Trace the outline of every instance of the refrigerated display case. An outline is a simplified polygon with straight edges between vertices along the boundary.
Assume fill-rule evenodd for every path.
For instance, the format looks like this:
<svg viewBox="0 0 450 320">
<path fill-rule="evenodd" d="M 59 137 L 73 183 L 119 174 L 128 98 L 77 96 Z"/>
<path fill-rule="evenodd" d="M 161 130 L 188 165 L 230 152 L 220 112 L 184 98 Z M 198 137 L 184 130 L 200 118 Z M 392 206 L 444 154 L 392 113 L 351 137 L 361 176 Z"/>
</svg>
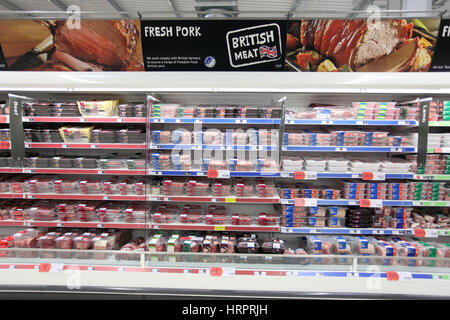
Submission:
<svg viewBox="0 0 450 320">
<path fill-rule="evenodd" d="M 132 75 L 140 79 L 128 88 L 114 89 L 115 74 L 102 75 L 104 83 L 100 89 L 81 87 L 68 89 L 59 79 L 64 79 L 64 73 L 29 74 L 29 84 L 23 82 L 23 74 L 9 73 L 9 86 L 2 92 L 20 94 L 26 102 L 54 97 L 64 102 L 98 96 L 131 100 L 148 106 L 149 116 L 138 121 L 148 136 L 140 158 L 135 155 L 139 150 L 121 150 L 118 143 L 113 151 L 125 151 L 121 157 L 107 157 L 109 150 L 100 150 L 97 143 L 86 143 L 87 150 L 75 145 L 35 147 L 24 148 L 38 158 L 20 165 L 3 166 L 5 188 L 2 221 L 2 286 L 41 291 L 44 285 L 53 290 L 108 291 L 118 287 L 129 292 L 215 295 L 272 296 L 313 296 L 320 292 L 329 297 L 448 297 L 448 230 L 446 220 L 448 203 L 445 172 L 421 173 L 409 162 L 418 151 L 415 145 L 400 146 L 383 145 L 375 152 L 368 146 L 357 146 L 357 153 L 352 153 L 349 146 L 331 146 L 335 150 L 324 153 L 321 146 L 307 154 L 286 148 L 283 134 L 308 128 L 310 133 L 320 127 L 332 132 L 367 132 L 385 132 L 417 133 L 418 120 L 403 120 L 311 119 L 320 123 L 293 122 L 287 110 L 309 110 L 309 103 L 342 104 L 363 101 L 394 101 L 400 104 L 406 101 L 445 101 L 448 93 L 439 84 L 448 77 L 444 74 L 432 74 L 424 89 L 418 81 L 420 75 L 388 75 L 397 88 L 382 88 L 386 74 L 370 74 L 370 81 L 357 74 L 332 74 L 333 84 L 324 86 L 317 75 L 308 74 L 296 79 L 296 86 L 305 88 L 293 88 L 291 74 L 280 74 L 275 88 L 265 88 L 254 75 L 243 73 L 256 86 L 235 88 L 235 74 L 210 75 L 221 81 L 221 87 L 207 87 L 205 78 L 198 73 L 180 74 L 176 80 L 162 73 L 157 81 L 145 74 Z M 165 104 L 196 106 L 255 106 L 282 110 L 278 118 L 157 117 L 151 112 Z M 183 132 L 197 132 L 200 125 L 219 134 L 221 143 L 212 144 L 194 143 L 194 138 L 183 144 L 154 144 L 151 132 L 161 130 Z M 222 163 L 193 161 L 215 152 L 241 154 L 246 161 L 253 151 L 266 160 L 271 154 L 267 147 L 274 148 L 272 159 L 276 165 L 258 171 L 258 160 L 244 165 L 238 170 L 231 154 Z M 137 125 L 119 121 L 112 126 L 111 120 L 78 117 L 77 125 L 117 128 Z M 259 130 L 269 128 L 276 138 L 269 145 L 249 144 L 248 136 L 255 133 L 254 127 Z M 67 119 L 33 119 L 23 116 L 24 128 L 42 126 Z M 390 185 L 403 183 L 432 189 L 407 197 L 410 189 L 398 191 Z M 71 161 L 72 167 L 43 165 L 47 156 L 52 162 L 55 155 Z M 174 148 L 192 154 L 184 157 L 155 158 L 154 153 L 162 154 Z M 78 158 L 89 159 L 95 153 L 97 160 L 89 169 L 75 167 Z M 429 123 L 429 132 L 445 132 L 444 123 Z M 32 78 L 37 76 L 53 85 L 40 84 L 31 90 Z M 33 237 L 27 241 L 27 233 L 15 239 L 18 232 L 32 228 Z M 137 169 L 127 167 L 130 160 L 143 161 Z M 172 81 L 173 88 L 158 87 L 165 79 Z M 232 134 L 243 128 L 253 128 L 243 132 L 244 139 Z M 368 197 L 354 197 L 354 183 L 360 192 Z M 363 156 L 372 162 L 358 167 Z M 136 183 L 144 178 L 143 189 L 136 189 Z M 97 75 L 77 74 L 80 79 Z M 121 193 L 120 185 L 132 184 Z M 146 79 L 146 87 L 139 88 L 142 79 Z M 440 159 L 441 169 L 445 171 L 444 160 Z"/>
<path fill-rule="evenodd" d="M 366 72 L 118 72 L 0 71 L 0 291 L 95 293 L 216 297 L 409 298 L 450 298 L 450 217 L 450 151 L 447 112 L 450 105 L 450 76 L 445 72 Z M 287 64 L 300 71 L 290 54 Z M 426 13 L 431 17 L 441 16 L 439 12 Z M 95 18 L 103 15 L 91 12 L 86 14 Z"/>
</svg>

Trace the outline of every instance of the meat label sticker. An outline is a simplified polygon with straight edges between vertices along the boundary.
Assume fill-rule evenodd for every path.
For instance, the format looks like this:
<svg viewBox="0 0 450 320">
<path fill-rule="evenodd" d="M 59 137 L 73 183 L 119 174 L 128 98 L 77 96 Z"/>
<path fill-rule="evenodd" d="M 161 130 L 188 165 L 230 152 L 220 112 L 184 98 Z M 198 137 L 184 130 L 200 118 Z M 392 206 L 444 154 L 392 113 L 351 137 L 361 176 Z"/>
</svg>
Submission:
<svg viewBox="0 0 450 320">
<path fill-rule="evenodd" d="M 226 34 L 226 38 L 230 63 L 233 68 L 237 68 L 257 64 L 272 62 L 281 59 L 282 55 L 282 47 L 280 29 L 278 24 L 273 23 L 231 31 Z"/>
</svg>

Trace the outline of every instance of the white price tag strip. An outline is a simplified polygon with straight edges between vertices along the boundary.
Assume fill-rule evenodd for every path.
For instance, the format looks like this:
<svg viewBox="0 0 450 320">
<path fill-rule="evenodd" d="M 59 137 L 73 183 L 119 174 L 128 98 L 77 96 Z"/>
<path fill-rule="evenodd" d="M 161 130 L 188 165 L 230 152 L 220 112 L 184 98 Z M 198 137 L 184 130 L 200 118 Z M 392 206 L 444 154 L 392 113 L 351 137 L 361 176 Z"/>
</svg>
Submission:
<svg viewBox="0 0 450 320">
<path fill-rule="evenodd" d="M 254 274 L 256 276 L 266 276 L 266 272 L 260 271 L 255 271 Z"/>
<path fill-rule="evenodd" d="M 218 174 L 217 178 L 221 178 L 228 179 L 230 178 L 230 171 L 228 170 L 217 170 Z"/>
<path fill-rule="evenodd" d="M 438 237 L 438 230 L 436 229 L 425 229 L 425 237 L 429 237 L 436 238 Z"/>
<path fill-rule="evenodd" d="M 383 200 L 370 200 L 370 207 L 375 208 L 382 208 L 383 206 Z"/>
<path fill-rule="evenodd" d="M 305 180 L 317 180 L 317 172 L 315 171 L 305 171 Z"/>
<path fill-rule="evenodd" d="M 411 272 L 397 272 L 399 276 L 399 281 L 411 281 L 413 280 Z"/>
<path fill-rule="evenodd" d="M 359 274 L 356 272 L 348 272 L 347 275 L 348 278 L 359 278 Z"/>
<path fill-rule="evenodd" d="M 386 176 L 384 172 L 373 172 L 373 180 L 385 181 L 384 180 L 386 179 Z"/>
<path fill-rule="evenodd" d="M 305 207 L 317 207 L 318 203 L 317 205 L 317 199 L 304 198 L 305 202 Z"/>
<path fill-rule="evenodd" d="M 223 271 L 222 276 L 226 277 L 229 276 L 235 276 L 235 268 L 222 268 Z"/>
<path fill-rule="evenodd" d="M 60 272 L 64 270 L 64 264 L 52 263 L 50 268 L 49 272 Z"/>
</svg>

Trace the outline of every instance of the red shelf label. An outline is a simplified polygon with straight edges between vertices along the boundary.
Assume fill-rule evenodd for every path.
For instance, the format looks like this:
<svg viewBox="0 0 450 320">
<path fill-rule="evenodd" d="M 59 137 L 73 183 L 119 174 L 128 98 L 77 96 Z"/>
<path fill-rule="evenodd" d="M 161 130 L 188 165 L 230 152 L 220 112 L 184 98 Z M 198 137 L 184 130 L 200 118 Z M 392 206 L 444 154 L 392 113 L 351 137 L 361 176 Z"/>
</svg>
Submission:
<svg viewBox="0 0 450 320">
<path fill-rule="evenodd" d="M 360 199 L 359 202 L 360 207 L 370 207 L 370 200 L 366 199 Z"/>
<path fill-rule="evenodd" d="M 386 276 L 388 281 L 398 281 L 399 279 L 399 274 L 396 272 L 388 271 L 387 273 L 386 271 Z"/>
<path fill-rule="evenodd" d="M 223 273 L 223 269 L 220 267 L 211 267 L 210 270 L 210 275 L 213 276 L 222 276 Z"/>
<path fill-rule="evenodd" d="M 362 172 L 362 179 L 365 180 L 373 180 L 374 176 L 373 172 Z"/>
<path fill-rule="evenodd" d="M 218 170 L 208 170 L 207 173 L 207 177 L 210 178 L 217 178 L 218 176 Z"/>
<path fill-rule="evenodd" d="M 11 147 L 11 145 L 9 141 L 1 141 L 0 144 L 0 149 L 10 149 Z"/>
<path fill-rule="evenodd" d="M 414 229 L 414 236 L 417 237 L 425 237 L 426 235 L 426 233 L 424 229 Z"/>
<path fill-rule="evenodd" d="M 51 268 L 51 264 L 47 263 L 41 263 L 39 266 L 39 272 L 49 272 Z"/>
<path fill-rule="evenodd" d="M 0 123 L 7 123 L 8 121 L 8 116 L 4 115 L 1 115 L 0 118 Z"/>
<path fill-rule="evenodd" d="M 297 180 L 304 180 L 306 175 L 304 171 L 297 171 L 295 172 L 294 173 L 294 179 Z"/>
</svg>

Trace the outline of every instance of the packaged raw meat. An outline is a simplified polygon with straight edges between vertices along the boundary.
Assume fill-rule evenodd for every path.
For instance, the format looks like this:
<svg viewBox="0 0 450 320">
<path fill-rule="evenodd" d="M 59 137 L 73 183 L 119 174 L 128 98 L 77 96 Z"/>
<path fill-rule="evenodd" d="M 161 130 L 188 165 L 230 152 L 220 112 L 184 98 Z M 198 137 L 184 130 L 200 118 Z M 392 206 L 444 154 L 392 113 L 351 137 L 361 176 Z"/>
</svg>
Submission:
<svg viewBox="0 0 450 320">
<path fill-rule="evenodd" d="M 371 241 L 375 248 L 377 255 L 382 256 L 395 256 L 397 255 L 397 251 L 396 247 L 386 241 L 382 239 L 377 238 L 373 238 Z"/>
<path fill-rule="evenodd" d="M 279 223 L 279 216 L 273 213 L 260 213 L 258 214 L 257 223 L 259 225 L 278 225 Z"/>
<path fill-rule="evenodd" d="M 277 238 L 275 239 L 266 239 L 261 246 L 261 249 L 263 253 L 277 254 L 281 254 L 285 252 L 284 251 L 285 245 L 283 240 Z"/>
<path fill-rule="evenodd" d="M 260 245 L 257 241 L 256 236 L 255 238 L 251 237 L 242 237 L 238 239 L 237 248 L 237 252 L 242 253 L 255 253 L 259 252 Z"/>
<path fill-rule="evenodd" d="M 234 213 L 231 218 L 231 224 L 234 225 L 249 225 L 253 224 L 253 217 L 247 214 L 244 214 Z"/>
<path fill-rule="evenodd" d="M 324 217 L 326 216 L 327 208 L 325 207 L 310 207 L 309 210 L 309 216 L 314 217 Z"/>
<path fill-rule="evenodd" d="M 104 101 L 79 101 L 77 102 L 79 109 L 80 113 L 85 117 L 106 117 L 117 116 L 117 106 L 120 102 L 117 100 L 106 100 Z"/>
<path fill-rule="evenodd" d="M 123 221 L 124 217 L 123 206 L 119 204 L 107 204 L 103 206 L 99 206 L 97 210 L 98 212 L 98 217 L 99 221 L 104 222 L 114 222 Z"/>
<path fill-rule="evenodd" d="M 32 220 L 39 221 L 49 221 L 56 220 L 56 214 L 54 210 L 54 206 L 45 205 L 44 203 L 37 204 L 27 209 L 29 215 Z"/>
<path fill-rule="evenodd" d="M 311 236 L 307 238 L 307 240 L 308 248 L 311 254 L 331 254 L 332 252 L 332 243 L 329 238 L 313 236 Z"/>
<path fill-rule="evenodd" d="M 327 226 L 331 228 L 342 228 L 346 226 L 346 218 L 329 217 L 327 220 Z"/>
<path fill-rule="evenodd" d="M 352 248 L 353 252 L 359 255 L 374 255 L 375 253 L 375 248 L 373 244 L 367 238 L 360 236 L 356 236 L 358 237 L 346 237 L 347 242 L 349 242 Z"/>
<path fill-rule="evenodd" d="M 81 179 L 78 184 L 79 184 L 80 193 L 85 194 L 104 194 L 102 181 L 97 179 L 87 178 L 89 179 Z"/>
</svg>

